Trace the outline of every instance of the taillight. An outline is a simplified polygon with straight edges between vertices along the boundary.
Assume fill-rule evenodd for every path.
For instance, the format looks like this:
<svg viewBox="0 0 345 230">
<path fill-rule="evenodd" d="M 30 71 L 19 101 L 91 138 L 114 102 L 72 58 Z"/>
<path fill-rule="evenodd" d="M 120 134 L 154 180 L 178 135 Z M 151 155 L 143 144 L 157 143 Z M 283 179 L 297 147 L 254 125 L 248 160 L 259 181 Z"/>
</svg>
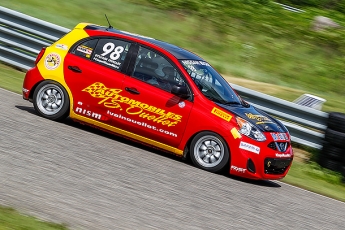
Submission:
<svg viewBox="0 0 345 230">
<path fill-rule="evenodd" d="M 35 61 L 35 65 L 37 65 L 37 64 L 40 60 L 44 54 L 46 49 L 47 48 L 43 47 L 37 56 L 36 60 Z"/>
</svg>

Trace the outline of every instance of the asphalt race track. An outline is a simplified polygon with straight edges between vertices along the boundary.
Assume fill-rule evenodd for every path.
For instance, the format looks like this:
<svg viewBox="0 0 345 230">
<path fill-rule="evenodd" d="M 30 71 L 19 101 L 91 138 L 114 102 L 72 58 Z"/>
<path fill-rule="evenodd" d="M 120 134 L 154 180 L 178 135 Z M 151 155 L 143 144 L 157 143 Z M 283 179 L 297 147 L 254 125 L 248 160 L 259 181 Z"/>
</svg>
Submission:
<svg viewBox="0 0 345 230">
<path fill-rule="evenodd" d="M 36 114 L 31 103 L 24 101 L 20 95 L 0 89 L 0 205 L 7 205 L 27 214 L 47 220 L 66 224 L 72 229 L 184 229 L 192 230 L 207 229 L 345 229 L 345 203 L 315 194 L 283 183 L 270 181 L 256 182 L 206 172 L 198 169 L 172 156 L 67 120 L 63 123 L 54 122 L 40 117 Z"/>
</svg>

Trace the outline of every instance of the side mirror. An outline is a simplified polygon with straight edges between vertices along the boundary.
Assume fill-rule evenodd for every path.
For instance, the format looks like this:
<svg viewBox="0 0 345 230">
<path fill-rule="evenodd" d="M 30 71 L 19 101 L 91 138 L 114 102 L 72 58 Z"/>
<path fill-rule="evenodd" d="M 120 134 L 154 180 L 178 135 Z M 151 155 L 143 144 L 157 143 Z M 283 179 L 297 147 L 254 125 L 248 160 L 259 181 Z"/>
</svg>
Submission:
<svg viewBox="0 0 345 230">
<path fill-rule="evenodd" d="M 186 86 L 178 85 L 174 85 L 171 90 L 171 93 L 182 98 L 188 98 L 190 95 Z"/>
</svg>

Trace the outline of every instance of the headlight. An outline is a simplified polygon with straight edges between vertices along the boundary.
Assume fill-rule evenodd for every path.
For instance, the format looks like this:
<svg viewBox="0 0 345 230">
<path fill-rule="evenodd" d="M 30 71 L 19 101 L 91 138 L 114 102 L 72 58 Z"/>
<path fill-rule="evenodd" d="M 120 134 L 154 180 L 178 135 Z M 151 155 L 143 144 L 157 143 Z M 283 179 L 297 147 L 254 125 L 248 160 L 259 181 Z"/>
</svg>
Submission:
<svg viewBox="0 0 345 230">
<path fill-rule="evenodd" d="M 238 117 L 236 117 L 237 122 L 240 128 L 239 132 L 242 134 L 247 136 L 257 141 L 265 141 L 266 139 L 266 138 L 262 132 L 256 127 L 246 120 L 242 118 Z"/>
</svg>

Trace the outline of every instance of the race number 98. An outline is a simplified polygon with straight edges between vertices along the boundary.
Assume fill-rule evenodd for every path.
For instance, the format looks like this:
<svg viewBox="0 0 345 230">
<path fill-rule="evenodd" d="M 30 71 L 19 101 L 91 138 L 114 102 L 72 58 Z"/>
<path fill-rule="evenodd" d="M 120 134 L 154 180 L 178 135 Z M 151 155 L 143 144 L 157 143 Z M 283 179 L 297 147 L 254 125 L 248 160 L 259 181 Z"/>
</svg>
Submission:
<svg viewBox="0 0 345 230">
<path fill-rule="evenodd" d="M 120 46 L 118 46 L 116 47 L 114 43 L 109 42 L 104 45 L 103 48 L 104 53 L 100 54 L 103 56 L 107 56 L 106 55 L 110 54 L 110 59 L 115 60 L 119 59 L 121 54 L 124 50 L 124 47 Z"/>
</svg>

